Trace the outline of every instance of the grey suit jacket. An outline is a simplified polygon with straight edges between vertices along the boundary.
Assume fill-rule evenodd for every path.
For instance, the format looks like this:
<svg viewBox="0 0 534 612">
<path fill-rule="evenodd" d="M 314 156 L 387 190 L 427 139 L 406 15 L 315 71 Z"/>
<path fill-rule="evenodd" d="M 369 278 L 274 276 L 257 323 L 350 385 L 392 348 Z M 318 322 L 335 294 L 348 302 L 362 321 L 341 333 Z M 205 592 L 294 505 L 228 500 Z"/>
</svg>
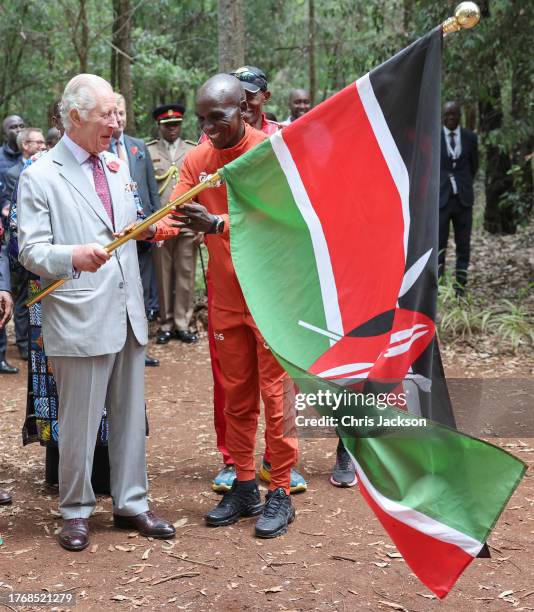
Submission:
<svg viewBox="0 0 534 612">
<path fill-rule="evenodd" d="M 128 160 L 130 175 L 137 185 L 138 194 L 140 198 L 144 214 L 148 216 L 160 208 L 160 198 L 151 158 L 146 145 L 144 141 L 125 134 L 123 134 L 124 143 Z"/>
<path fill-rule="evenodd" d="M 82 272 L 78 279 L 73 278 L 72 253 L 74 245 L 94 242 L 103 245 L 113 241 L 113 226 L 95 190 L 64 142 L 60 141 L 53 149 L 21 174 L 18 191 L 19 260 L 25 268 L 40 276 L 44 287 L 57 278 L 66 279 L 67 283 L 42 300 L 42 328 L 47 354 L 51 356 L 93 356 L 119 352 L 125 343 L 128 318 L 139 344 L 147 344 L 147 325 L 135 241 L 129 241 L 113 253 L 113 257 L 95 273 Z M 119 164 L 119 171 L 111 172 L 105 163 L 104 168 L 111 195 L 116 229 L 120 229 L 138 218 L 127 166 L 111 154 L 105 153 Z"/>
</svg>

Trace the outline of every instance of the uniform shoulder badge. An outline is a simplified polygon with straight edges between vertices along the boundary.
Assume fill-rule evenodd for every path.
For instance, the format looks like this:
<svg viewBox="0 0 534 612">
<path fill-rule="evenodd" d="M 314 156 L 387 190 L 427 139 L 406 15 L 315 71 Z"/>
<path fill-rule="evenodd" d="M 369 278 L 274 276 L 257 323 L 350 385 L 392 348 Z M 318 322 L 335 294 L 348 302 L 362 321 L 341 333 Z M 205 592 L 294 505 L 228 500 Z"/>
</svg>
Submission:
<svg viewBox="0 0 534 612">
<path fill-rule="evenodd" d="M 148 146 L 156 144 L 158 141 L 158 139 L 154 139 L 149 141 L 145 144 Z"/>
<path fill-rule="evenodd" d="M 194 146 L 198 145 L 196 144 L 198 143 L 191 140 L 185 139 L 184 142 L 190 145 Z"/>
</svg>

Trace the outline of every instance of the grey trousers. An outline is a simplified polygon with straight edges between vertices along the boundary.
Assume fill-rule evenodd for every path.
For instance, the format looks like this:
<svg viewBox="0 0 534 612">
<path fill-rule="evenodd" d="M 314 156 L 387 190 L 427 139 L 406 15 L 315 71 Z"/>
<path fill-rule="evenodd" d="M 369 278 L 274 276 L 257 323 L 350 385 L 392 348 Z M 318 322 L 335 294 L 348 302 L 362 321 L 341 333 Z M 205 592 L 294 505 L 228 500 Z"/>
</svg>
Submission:
<svg viewBox="0 0 534 612">
<path fill-rule="evenodd" d="M 138 343 L 128 322 L 127 338 L 121 352 L 94 357 L 50 357 L 59 394 L 59 508 L 63 519 L 88 518 L 95 507 L 95 497 L 91 483 L 92 466 L 96 439 L 104 405 L 107 410 L 109 431 L 108 442 L 110 465 L 111 495 L 113 502 L 113 512 L 118 515 L 133 516 L 148 510 L 145 441 L 146 430 L 145 424 L 144 375 L 145 348 Z"/>
</svg>

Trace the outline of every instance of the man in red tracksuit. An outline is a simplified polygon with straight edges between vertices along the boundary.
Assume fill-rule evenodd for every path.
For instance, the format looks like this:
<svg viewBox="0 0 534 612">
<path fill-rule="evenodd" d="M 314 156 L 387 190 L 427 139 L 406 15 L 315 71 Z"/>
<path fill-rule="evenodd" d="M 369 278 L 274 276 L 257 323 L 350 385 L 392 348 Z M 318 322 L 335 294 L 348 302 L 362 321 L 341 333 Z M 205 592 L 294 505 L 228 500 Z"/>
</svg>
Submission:
<svg viewBox="0 0 534 612">
<path fill-rule="evenodd" d="M 236 476 L 235 464 L 226 446 L 226 436 L 225 397 L 219 361 L 217 354 L 217 343 L 213 334 L 212 323 L 212 284 L 208 273 L 208 331 L 210 355 L 214 386 L 213 400 L 214 406 L 214 425 L 216 433 L 216 444 L 222 455 L 224 466 L 216 475 L 212 482 L 212 489 L 217 492 L 229 491 Z M 247 110 L 244 117 L 246 123 L 269 136 L 282 128 L 279 123 L 268 120 L 263 112 L 263 106 L 270 98 L 266 74 L 259 68 L 254 66 L 244 66 L 230 73 L 240 80 L 245 92 L 247 104 Z M 259 474 L 260 479 L 270 483 L 271 459 L 271 454 L 267 438 L 266 437 L 265 450 Z M 294 466 L 291 470 L 290 487 L 291 493 L 304 492 L 307 488 L 307 482 Z M 199 143 L 209 140 L 207 136 L 203 133 Z"/>
<path fill-rule="evenodd" d="M 256 524 L 256 536 L 266 538 L 275 537 L 286 532 L 295 515 L 290 496 L 290 471 L 297 459 L 297 440 L 284 436 L 284 390 L 288 377 L 266 345 L 246 305 L 233 265 L 230 253 L 229 224 L 226 189 L 224 185 L 204 190 L 196 199 L 199 204 L 184 205 L 181 209 L 185 216 L 165 218 L 139 238 L 159 241 L 175 236 L 184 225 L 196 232 L 203 232 L 210 256 L 210 275 L 212 287 L 212 326 L 220 365 L 225 396 L 226 440 L 228 451 L 235 462 L 237 477 L 229 492 L 225 493 L 220 503 L 205 516 L 209 526 L 230 525 L 244 516 L 261 515 Z M 201 127 L 208 139 L 187 154 L 180 172 L 180 181 L 170 197 L 177 197 L 265 139 L 266 135 L 246 124 L 244 118 L 247 107 L 243 88 L 235 76 L 220 74 L 208 80 L 197 93 L 196 111 Z M 255 477 L 254 451 L 260 405 L 260 393 L 265 407 L 266 435 L 271 454 L 271 481 L 264 505 L 261 500 Z"/>
</svg>

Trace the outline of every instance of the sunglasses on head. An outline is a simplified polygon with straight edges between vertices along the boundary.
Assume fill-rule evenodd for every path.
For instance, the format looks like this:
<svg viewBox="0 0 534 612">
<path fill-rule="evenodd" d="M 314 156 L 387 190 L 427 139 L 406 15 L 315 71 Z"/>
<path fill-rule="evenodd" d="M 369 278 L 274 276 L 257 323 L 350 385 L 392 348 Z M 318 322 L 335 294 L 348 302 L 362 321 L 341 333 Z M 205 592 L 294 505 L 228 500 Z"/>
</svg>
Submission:
<svg viewBox="0 0 534 612">
<path fill-rule="evenodd" d="M 243 81 L 255 84 L 259 84 L 255 81 L 259 80 L 265 82 L 264 78 L 250 71 L 241 71 L 238 73 L 235 72 L 231 74 L 240 80 Z M 266 89 L 266 84 L 259 87 L 263 90 Z"/>
</svg>

